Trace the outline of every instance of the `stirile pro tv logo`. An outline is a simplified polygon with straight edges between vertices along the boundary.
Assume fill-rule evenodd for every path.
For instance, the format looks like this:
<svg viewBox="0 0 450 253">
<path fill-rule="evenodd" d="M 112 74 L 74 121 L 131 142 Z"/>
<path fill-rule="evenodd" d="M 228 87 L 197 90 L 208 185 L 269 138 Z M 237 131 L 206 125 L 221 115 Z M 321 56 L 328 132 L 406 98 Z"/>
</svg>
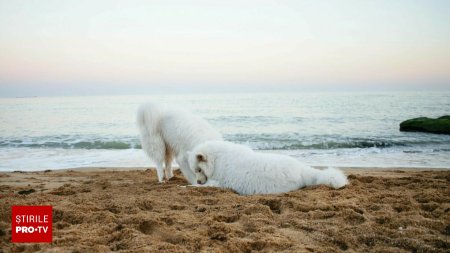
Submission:
<svg viewBox="0 0 450 253">
<path fill-rule="evenodd" d="M 45 242 L 52 243 L 52 206 L 12 206 L 12 243 L 29 242 Z"/>
</svg>

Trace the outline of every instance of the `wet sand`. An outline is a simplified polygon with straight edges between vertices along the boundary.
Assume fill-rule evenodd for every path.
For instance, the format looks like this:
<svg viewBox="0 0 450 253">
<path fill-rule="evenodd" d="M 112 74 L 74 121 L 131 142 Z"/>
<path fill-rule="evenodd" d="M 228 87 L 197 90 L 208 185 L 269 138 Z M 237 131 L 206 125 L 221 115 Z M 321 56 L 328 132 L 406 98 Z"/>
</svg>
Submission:
<svg viewBox="0 0 450 253">
<path fill-rule="evenodd" d="M 108 252 L 112 251 L 129 252 L 450 252 L 450 170 L 370 169 L 346 168 L 345 172 L 349 177 L 350 185 L 342 189 L 335 190 L 325 186 L 309 187 L 285 194 L 269 195 L 241 196 L 229 190 L 201 187 L 186 187 L 186 182 L 179 173 L 167 183 L 158 184 L 155 171 L 150 169 L 90 168 L 92 169 L 37 172 L 22 172 L 0 173 L 0 252 Z M 53 244 L 11 244 L 11 205 L 53 205 Z"/>
</svg>

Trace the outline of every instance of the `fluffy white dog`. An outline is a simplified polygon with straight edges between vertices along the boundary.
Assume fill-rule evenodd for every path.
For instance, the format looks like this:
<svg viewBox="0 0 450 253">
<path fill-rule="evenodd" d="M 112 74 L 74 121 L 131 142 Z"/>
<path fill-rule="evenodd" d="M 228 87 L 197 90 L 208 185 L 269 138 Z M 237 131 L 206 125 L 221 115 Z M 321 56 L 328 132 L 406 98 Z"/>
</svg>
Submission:
<svg viewBox="0 0 450 253">
<path fill-rule="evenodd" d="M 180 167 L 181 172 L 192 185 L 196 182 L 196 176 L 189 167 L 187 156 L 187 151 L 191 150 L 197 145 L 209 140 L 222 140 L 222 135 L 204 120 L 182 109 L 153 104 L 143 104 L 138 110 L 137 119 L 138 126 L 140 130 L 140 136 L 142 148 L 146 153 L 156 164 L 157 173 L 159 182 L 163 182 L 165 177 L 167 180 L 174 176 L 171 167 L 173 159 L 175 158 Z"/>
<path fill-rule="evenodd" d="M 195 147 L 189 154 L 189 160 L 190 168 L 194 170 L 197 179 L 197 183 L 206 186 L 212 186 L 226 188 L 230 188 L 241 194 L 247 195 L 252 194 L 262 194 L 281 193 L 299 189 L 305 186 L 323 184 L 336 188 L 340 188 L 344 186 L 348 183 L 346 176 L 341 170 L 331 168 L 324 170 L 319 170 L 302 164 L 297 160 L 291 157 L 284 155 L 261 153 L 256 152 L 245 146 L 223 141 L 209 141 Z"/>
</svg>

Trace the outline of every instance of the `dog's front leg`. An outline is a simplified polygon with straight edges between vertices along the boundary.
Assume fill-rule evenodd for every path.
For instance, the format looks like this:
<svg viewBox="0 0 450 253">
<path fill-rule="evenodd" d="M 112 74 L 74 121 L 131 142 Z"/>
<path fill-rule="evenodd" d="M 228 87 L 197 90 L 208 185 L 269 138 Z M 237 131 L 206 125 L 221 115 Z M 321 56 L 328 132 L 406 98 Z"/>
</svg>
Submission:
<svg viewBox="0 0 450 253">
<path fill-rule="evenodd" d="M 201 186 L 210 187 L 221 187 L 221 185 L 219 181 L 208 179 L 206 183 Z"/>
</svg>

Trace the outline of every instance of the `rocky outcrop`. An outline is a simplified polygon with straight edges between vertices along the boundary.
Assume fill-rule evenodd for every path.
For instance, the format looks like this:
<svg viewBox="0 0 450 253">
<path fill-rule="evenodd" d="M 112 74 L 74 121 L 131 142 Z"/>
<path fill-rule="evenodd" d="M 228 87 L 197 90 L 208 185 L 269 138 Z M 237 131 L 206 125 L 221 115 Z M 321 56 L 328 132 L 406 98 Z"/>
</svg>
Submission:
<svg viewBox="0 0 450 253">
<path fill-rule="evenodd" d="M 407 120 L 400 123 L 400 131 L 419 132 L 425 132 L 439 134 L 450 134 L 450 116 L 446 115 L 448 116 L 443 116 L 436 119 L 429 118 L 425 117 L 416 118 Z"/>
</svg>

